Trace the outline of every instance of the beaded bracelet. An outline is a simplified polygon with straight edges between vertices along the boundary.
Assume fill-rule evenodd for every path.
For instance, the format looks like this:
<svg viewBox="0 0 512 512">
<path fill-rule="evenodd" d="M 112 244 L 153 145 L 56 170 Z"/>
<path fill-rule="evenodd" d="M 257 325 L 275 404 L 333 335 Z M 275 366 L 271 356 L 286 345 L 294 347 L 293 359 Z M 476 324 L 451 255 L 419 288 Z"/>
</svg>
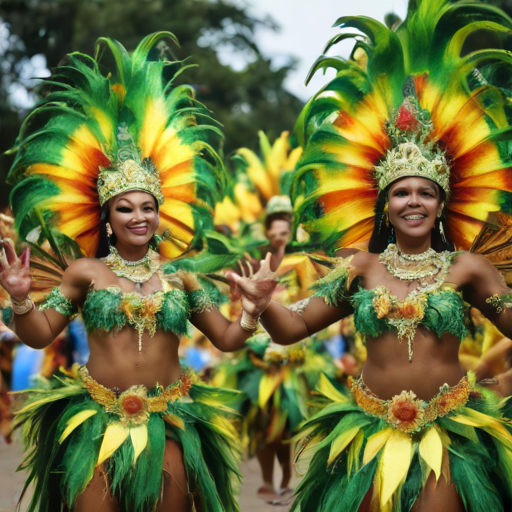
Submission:
<svg viewBox="0 0 512 512">
<path fill-rule="evenodd" d="M 30 296 L 28 296 L 24 299 L 20 301 L 16 300 L 11 296 L 12 309 L 15 315 L 23 315 L 31 311 L 34 306 L 34 302 Z"/>
<path fill-rule="evenodd" d="M 240 320 L 240 324 L 243 329 L 247 331 L 255 331 L 258 327 L 259 321 L 259 317 L 255 317 L 250 315 L 247 311 L 243 310 L 241 319 Z"/>
</svg>

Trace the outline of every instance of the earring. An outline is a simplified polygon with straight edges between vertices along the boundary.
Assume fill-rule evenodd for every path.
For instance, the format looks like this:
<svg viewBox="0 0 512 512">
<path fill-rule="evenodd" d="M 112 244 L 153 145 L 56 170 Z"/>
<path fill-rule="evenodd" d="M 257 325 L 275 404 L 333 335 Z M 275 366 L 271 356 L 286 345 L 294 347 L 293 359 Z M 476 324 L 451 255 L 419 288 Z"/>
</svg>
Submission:
<svg viewBox="0 0 512 512">
<path fill-rule="evenodd" d="M 388 240 L 388 244 L 392 244 L 396 243 L 396 238 L 394 228 L 392 224 L 391 227 L 390 234 Z"/>
<path fill-rule="evenodd" d="M 447 239 L 446 238 L 442 221 L 440 221 L 439 225 L 439 229 L 441 236 L 442 240 L 445 244 L 447 243 Z"/>
<path fill-rule="evenodd" d="M 111 226 L 109 222 L 107 222 L 105 226 L 106 230 L 107 238 L 107 242 L 109 246 L 111 242 L 111 237 L 113 233 Z"/>
</svg>

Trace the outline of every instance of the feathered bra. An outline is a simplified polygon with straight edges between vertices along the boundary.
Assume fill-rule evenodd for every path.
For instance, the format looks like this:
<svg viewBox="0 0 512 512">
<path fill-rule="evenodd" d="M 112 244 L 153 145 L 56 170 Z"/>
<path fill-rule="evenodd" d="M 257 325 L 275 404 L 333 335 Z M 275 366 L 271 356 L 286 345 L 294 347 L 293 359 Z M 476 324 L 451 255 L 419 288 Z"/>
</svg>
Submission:
<svg viewBox="0 0 512 512">
<path fill-rule="evenodd" d="M 223 195 L 226 180 L 225 169 L 218 154 L 222 141 L 222 135 L 206 108 L 195 100 L 191 86 L 175 86 L 172 81 L 187 67 L 181 62 L 167 62 L 161 46 L 166 39 L 177 44 L 175 36 L 168 32 L 159 32 L 144 38 L 131 56 L 118 41 L 102 38 L 97 41 L 95 58 L 79 53 L 68 54 L 66 63 L 56 68 L 45 83 L 51 87 L 51 92 L 25 120 L 14 150 L 17 154 L 7 180 L 15 186 L 10 197 L 20 237 L 24 240 L 31 231 L 42 226 L 58 238 L 76 241 L 83 255 L 94 257 L 99 243 L 101 210 L 97 187 L 100 174 L 106 170 L 117 170 L 128 158 L 152 173 L 161 190 L 159 234 L 165 235 L 158 251 L 166 258 L 176 257 L 195 245 L 203 229 L 213 227 L 213 208 Z M 101 56 L 106 48 L 111 54 L 115 63 L 110 70 L 101 65 Z M 107 190 L 107 197 L 116 195 Z"/>
<path fill-rule="evenodd" d="M 359 29 L 366 37 L 344 32 L 330 40 L 325 50 L 347 38 L 357 38 L 354 55 L 361 59 L 321 56 L 313 66 L 310 76 L 320 69 L 334 68 L 337 76 L 309 101 L 298 120 L 298 135 L 306 149 L 298 164 L 292 190 L 297 224 L 302 223 L 311 236 L 309 246 L 330 249 L 346 247 L 366 248 L 375 224 L 382 176 L 377 176 L 396 145 L 389 124 L 408 130 L 411 124 L 422 122 L 407 109 L 405 99 L 413 97 L 419 111 L 426 114 L 431 124 L 424 142 L 449 166 L 449 195 L 445 210 L 445 227 L 449 238 L 458 249 L 468 250 L 492 212 L 512 213 L 512 170 L 508 147 L 512 137 L 509 100 L 504 92 L 494 84 L 493 65 L 497 62 L 510 73 L 512 55 L 505 50 L 487 49 L 460 56 L 466 39 L 477 30 L 487 30 L 503 36 L 511 33 L 512 20 L 497 8 L 476 2 L 439 0 L 410 0 L 407 19 L 394 31 L 368 17 L 342 17 L 334 26 Z"/>
</svg>

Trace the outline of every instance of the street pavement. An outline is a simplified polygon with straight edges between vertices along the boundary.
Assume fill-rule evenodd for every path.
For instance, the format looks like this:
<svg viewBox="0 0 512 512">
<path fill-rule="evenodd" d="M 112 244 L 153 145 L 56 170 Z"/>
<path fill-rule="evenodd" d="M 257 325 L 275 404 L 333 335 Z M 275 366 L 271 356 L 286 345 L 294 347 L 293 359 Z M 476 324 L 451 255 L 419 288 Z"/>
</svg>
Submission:
<svg viewBox="0 0 512 512">
<path fill-rule="evenodd" d="M 20 493 L 25 477 L 25 472 L 16 473 L 16 469 L 22 459 L 22 448 L 19 442 L 15 440 L 12 444 L 8 445 L 0 437 L 0 512 L 14 512 L 16 503 Z M 241 470 L 243 475 L 243 481 L 239 499 L 241 512 L 287 512 L 290 506 L 272 506 L 257 498 L 255 493 L 261 484 L 260 470 L 256 460 L 242 462 Z M 26 512 L 30 498 L 28 494 L 24 500 L 20 512 Z M 278 466 L 276 463 L 275 479 L 279 483 L 281 476 Z M 298 481 L 296 478 L 291 484 L 297 485 Z"/>
</svg>

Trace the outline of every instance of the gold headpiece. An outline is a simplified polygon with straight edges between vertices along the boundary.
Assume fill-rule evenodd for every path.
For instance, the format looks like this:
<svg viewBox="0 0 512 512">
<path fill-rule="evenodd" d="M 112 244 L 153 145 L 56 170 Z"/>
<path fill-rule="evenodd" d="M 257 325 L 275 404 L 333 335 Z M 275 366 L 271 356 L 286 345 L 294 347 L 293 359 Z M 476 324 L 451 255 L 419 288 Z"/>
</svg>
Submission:
<svg viewBox="0 0 512 512">
<path fill-rule="evenodd" d="M 421 177 L 426 178 L 438 184 L 445 192 L 448 197 L 449 193 L 449 183 L 450 169 L 447 163 L 445 156 L 441 154 L 437 154 L 431 159 L 427 158 L 423 153 L 420 147 L 413 141 L 402 143 L 388 151 L 386 157 L 379 165 L 375 167 L 375 173 L 378 184 L 379 191 L 386 189 L 386 187 L 400 178 L 407 177 Z"/>
<path fill-rule="evenodd" d="M 100 205 L 102 206 L 111 198 L 124 192 L 138 190 L 146 192 L 154 196 L 160 206 L 164 203 L 164 197 L 161 188 L 161 183 L 158 171 L 150 158 L 141 159 L 140 150 L 134 142 L 132 137 L 124 123 L 118 127 L 117 138 L 118 147 L 117 158 L 117 165 L 101 170 L 98 176 L 97 185 Z"/>
<path fill-rule="evenodd" d="M 154 196 L 160 206 L 164 203 L 164 197 L 162 193 L 159 175 L 157 170 L 147 170 L 142 167 L 133 160 L 129 159 L 119 165 L 118 169 L 104 169 L 99 173 L 97 185 L 100 205 L 102 206 L 111 198 L 124 192 L 135 190 L 140 190 L 148 193 Z"/>
<path fill-rule="evenodd" d="M 405 99 L 393 118 L 389 120 L 386 127 L 392 147 L 375 168 L 375 175 L 379 191 L 383 190 L 398 179 L 406 177 L 421 177 L 429 179 L 439 185 L 449 197 L 449 189 L 450 169 L 444 153 L 430 138 L 433 128 L 429 112 L 420 107 L 414 92 L 414 87 L 408 79 L 404 87 Z"/>
</svg>

